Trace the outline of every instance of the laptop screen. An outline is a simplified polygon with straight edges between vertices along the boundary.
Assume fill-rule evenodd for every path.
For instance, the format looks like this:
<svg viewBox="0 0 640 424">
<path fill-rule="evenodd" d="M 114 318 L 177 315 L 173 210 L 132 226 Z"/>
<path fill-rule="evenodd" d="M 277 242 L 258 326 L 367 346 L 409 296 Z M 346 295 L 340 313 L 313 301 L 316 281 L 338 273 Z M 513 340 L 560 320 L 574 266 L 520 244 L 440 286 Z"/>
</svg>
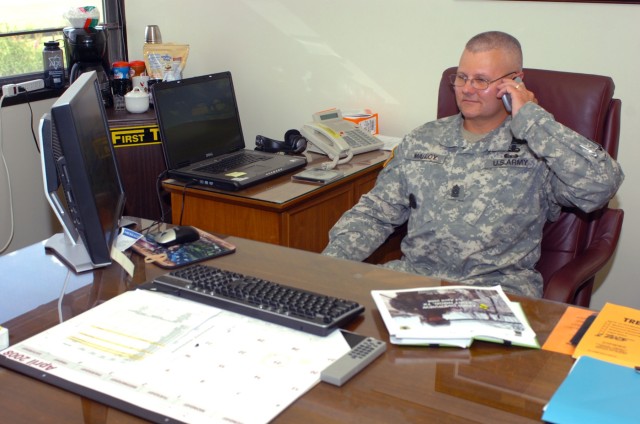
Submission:
<svg viewBox="0 0 640 424">
<path fill-rule="evenodd" d="M 156 116 L 160 128 L 168 169 L 176 169 L 209 158 L 243 149 L 245 146 L 230 71 L 202 76 L 175 81 L 158 83 L 153 86 L 153 98 Z"/>
</svg>

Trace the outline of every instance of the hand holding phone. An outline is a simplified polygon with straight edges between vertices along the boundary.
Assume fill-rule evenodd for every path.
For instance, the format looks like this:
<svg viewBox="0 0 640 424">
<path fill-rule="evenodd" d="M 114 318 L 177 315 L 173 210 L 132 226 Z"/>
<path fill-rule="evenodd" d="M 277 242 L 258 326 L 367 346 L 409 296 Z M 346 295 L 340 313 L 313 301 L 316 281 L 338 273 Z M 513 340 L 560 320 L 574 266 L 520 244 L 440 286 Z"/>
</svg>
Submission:
<svg viewBox="0 0 640 424">
<path fill-rule="evenodd" d="M 511 100 L 511 96 L 509 93 L 505 93 L 502 97 L 502 100 L 505 108 L 510 114 L 512 111 Z M 521 83 L 522 81 L 521 77 L 517 77 L 513 80 L 517 83 Z"/>
</svg>

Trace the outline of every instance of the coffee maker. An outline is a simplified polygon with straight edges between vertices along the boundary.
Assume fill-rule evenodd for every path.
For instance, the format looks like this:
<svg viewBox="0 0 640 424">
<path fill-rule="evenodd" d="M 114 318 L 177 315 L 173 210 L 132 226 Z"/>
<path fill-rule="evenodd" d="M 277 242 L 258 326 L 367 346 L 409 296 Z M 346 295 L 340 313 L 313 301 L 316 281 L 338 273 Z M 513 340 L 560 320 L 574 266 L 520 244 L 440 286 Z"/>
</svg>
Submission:
<svg viewBox="0 0 640 424">
<path fill-rule="evenodd" d="M 104 27 L 100 26 L 94 27 L 80 28 L 67 27 L 63 29 L 66 62 L 68 67 L 69 80 L 71 84 L 80 74 L 85 72 L 96 71 L 105 107 L 113 107 L 113 98 L 110 85 L 110 64 L 108 56 L 107 32 Z"/>
</svg>

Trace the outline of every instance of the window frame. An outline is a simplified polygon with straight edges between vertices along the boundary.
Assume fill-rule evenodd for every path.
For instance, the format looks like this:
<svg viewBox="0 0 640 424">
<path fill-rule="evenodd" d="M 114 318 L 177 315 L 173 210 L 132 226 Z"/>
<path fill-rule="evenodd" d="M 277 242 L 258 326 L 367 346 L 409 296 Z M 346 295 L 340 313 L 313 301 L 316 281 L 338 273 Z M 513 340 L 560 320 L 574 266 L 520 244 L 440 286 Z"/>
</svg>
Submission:
<svg viewBox="0 0 640 424">
<path fill-rule="evenodd" d="M 106 30 L 109 41 L 108 50 L 108 55 L 110 63 L 116 60 L 123 60 L 128 61 L 126 38 L 125 0 L 102 0 L 103 12 L 103 18 L 100 25 Z M 46 88 L 28 93 L 28 95 L 20 95 L 4 98 L 2 106 L 10 106 L 35 101 L 59 97 L 69 85 L 68 70 L 65 73 L 65 87 L 60 89 L 52 89 Z M 0 88 L 6 84 L 12 84 L 43 78 L 43 71 L 4 77 L 0 77 Z M 0 37 L 5 37 L 18 35 L 41 34 L 50 34 L 56 32 L 62 32 L 63 27 L 58 28 L 45 28 L 37 30 L 22 31 L 0 34 Z"/>
</svg>

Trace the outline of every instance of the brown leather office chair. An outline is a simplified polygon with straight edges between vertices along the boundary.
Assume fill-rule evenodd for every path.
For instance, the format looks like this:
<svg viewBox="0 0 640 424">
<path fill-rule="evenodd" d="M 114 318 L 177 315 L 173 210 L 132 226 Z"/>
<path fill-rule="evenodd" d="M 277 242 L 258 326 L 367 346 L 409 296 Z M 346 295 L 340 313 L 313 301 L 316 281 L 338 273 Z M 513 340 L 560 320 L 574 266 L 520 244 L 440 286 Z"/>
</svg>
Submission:
<svg viewBox="0 0 640 424">
<path fill-rule="evenodd" d="M 541 257 L 536 267 L 544 278 L 544 298 L 582 306 L 589 306 L 595 274 L 603 268 L 614 253 L 622 227 L 623 210 L 606 207 L 588 214 L 567 207 L 556 222 L 546 224 L 543 235 Z M 556 120 L 586 137 L 602 145 L 613 158 L 617 158 L 621 111 L 621 100 L 613 98 L 614 86 L 613 79 L 605 76 L 524 68 L 524 83 L 536 96 L 540 105 L 553 114 Z M 439 92 L 437 117 L 440 118 L 458 113 L 453 91 L 447 76 L 456 72 L 456 66 L 443 71 Z"/>
</svg>

